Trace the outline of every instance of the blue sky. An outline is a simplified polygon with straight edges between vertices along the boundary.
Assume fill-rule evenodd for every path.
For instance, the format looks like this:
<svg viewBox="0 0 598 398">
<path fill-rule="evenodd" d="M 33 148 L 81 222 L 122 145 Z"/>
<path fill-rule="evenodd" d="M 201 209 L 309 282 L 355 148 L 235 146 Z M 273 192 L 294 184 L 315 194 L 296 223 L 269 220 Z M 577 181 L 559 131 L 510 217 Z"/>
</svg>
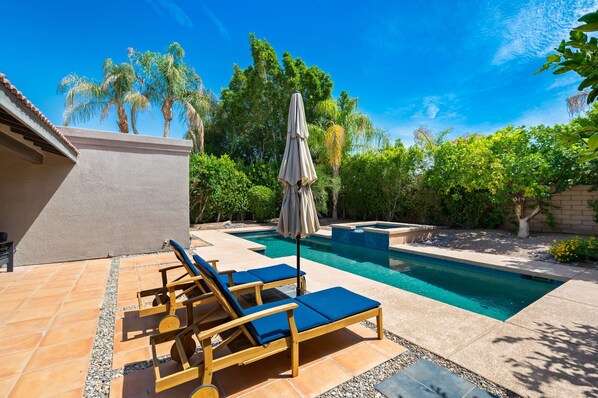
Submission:
<svg viewBox="0 0 598 398">
<path fill-rule="evenodd" d="M 598 1 L 580 0 L 542 0 L 520 1 L 488 0 L 408 2 L 384 1 L 303 1 L 292 7 L 282 1 L 234 2 L 210 0 L 107 0 L 100 2 L 71 1 L 43 2 L 10 1 L 3 5 L 3 54 L 0 60 L 0 69 L 53 123 L 62 124 L 63 96 L 55 92 L 61 77 L 72 73 L 100 79 L 103 60 L 109 56 L 118 62 L 126 61 L 127 49 L 163 51 L 170 42 L 178 40 L 187 52 L 187 61 L 194 66 L 208 88 L 217 93 L 229 83 L 234 62 L 244 68 L 251 63 L 247 34 L 254 32 L 258 38 L 266 38 L 280 54 L 285 50 L 330 73 L 335 84 L 334 95 L 344 90 L 359 98 L 361 109 L 371 116 L 375 124 L 387 130 L 391 136 L 411 144 L 413 130 L 422 124 L 438 131 L 451 126 L 454 136 L 476 132 L 488 133 L 510 124 L 527 125 L 560 123 L 568 120 L 564 99 L 575 93 L 579 79 L 572 75 L 554 76 L 550 73 L 534 74 L 542 65 L 546 54 L 564 38 L 579 16 L 598 7 Z M 161 135 L 163 122 L 159 109 L 140 115 L 140 132 L 149 135 Z M 114 119 L 107 119 L 102 126 L 96 119 L 80 126 L 116 131 Z M 182 137 L 185 128 L 177 123 L 172 128 L 172 137 Z"/>
</svg>

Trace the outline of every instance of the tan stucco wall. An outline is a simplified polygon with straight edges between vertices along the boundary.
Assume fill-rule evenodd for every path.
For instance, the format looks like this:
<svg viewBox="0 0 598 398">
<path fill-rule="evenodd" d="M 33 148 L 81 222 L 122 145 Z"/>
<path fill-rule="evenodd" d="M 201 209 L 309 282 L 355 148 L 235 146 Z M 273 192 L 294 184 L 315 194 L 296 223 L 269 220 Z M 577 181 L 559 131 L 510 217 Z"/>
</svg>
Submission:
<svg viewBox="0 0 598 398">
<path fill-rule="evenodd" d="M 10 239 L 16 242 L 15 264 L 22 265 L 105 257 L 117 255 L 151 252 L 161 250 L 163 241 L 172 238 L 189 245 L 188 180 L 188 158 L 191 147 L 190 141 L 131 135 L 61 127 L 61 131 L 81 151 L 75 163 L 56 155 L 45 153 L 43 165 L 33 165 L 9 154 L 0 152 L 0 169 L 2 173 L 0 188 L 0 231 L 8 231 Z"/>
<path fill-rule="evenodd" d="M 598 235 L 598 224 L 594 221 L 595 211 L 587 205 L 589 199 L 598 200 L 598 191 L 588 191 L 592 186 L 576 186 L 561 193 L 556 194 L 551 197 L 550 204 L 555 207 L 549 208 L 549 212 L 554 216 L 555 226 L 554 230 L 544 222 L 546 215 L 540 214 L 531 220 L 530 227 L 531 231 L 546 232 L 559 232 L 588 235 Z"/>
</svg>

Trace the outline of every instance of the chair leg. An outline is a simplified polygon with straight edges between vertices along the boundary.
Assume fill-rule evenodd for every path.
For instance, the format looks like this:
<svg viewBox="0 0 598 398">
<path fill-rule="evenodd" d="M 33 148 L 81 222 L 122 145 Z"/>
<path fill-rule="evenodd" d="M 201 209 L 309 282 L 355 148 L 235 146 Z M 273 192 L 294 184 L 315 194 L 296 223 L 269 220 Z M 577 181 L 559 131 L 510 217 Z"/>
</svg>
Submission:
<svg viewBox="0 0 598 398">
<path fill-rule="evenodd" d="M 299 344 L 296 340 L 292 343 L 291 350 L 291 365 L 292 377 L 297 377 L 299 372 Z"/>
<path fill-rule="evenodd" d="M 306 280 L 305 276 L 301 276 L 300 281 L 300 285 L 301 291 L 302 293 L 306 293 Z"/>
<path fill-rule="evenodd" d="M 382 307 L 381 309 L 380 307 L 379 312 L 376 318 L 377 324 L 377 329 L 378 339 L 381 340 L 382 340 L 384 336 L 383 333 L 383 324 Z"/>
</svg>

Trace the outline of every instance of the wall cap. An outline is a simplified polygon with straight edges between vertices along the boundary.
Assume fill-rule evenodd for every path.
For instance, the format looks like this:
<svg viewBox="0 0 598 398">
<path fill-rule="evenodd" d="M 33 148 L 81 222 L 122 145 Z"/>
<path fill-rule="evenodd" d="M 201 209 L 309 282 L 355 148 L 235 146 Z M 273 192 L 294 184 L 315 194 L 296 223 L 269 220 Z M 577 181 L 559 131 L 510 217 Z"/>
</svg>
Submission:
<svg viewBox="0 0 598 398">
<path fill-rule="evenodd" d="M 97 149 L 112 150 L 117 149 L 134 152 L 166 153 L 187 156 L 191 153 L 192 147 L 192 141 L 179 139 L 148 136 L 121 133 L 75 127 L 56 126 L 68 139 L 72 143 L 79 149 Z"/>
</svg>

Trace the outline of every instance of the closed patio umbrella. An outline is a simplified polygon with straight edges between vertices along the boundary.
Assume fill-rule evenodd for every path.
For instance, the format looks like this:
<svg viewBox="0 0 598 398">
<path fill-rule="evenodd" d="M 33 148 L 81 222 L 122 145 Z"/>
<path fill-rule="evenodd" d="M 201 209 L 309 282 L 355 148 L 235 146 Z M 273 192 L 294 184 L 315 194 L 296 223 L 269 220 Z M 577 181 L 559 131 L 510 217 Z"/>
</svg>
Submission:
<svg viewBox="0 0 598 398">
<path fill-rule="evenodd" d="M 296 239 L 297 251 L 297 295 L 301 295 L 300 280 L 300 237 L 308 236 L 318 231 L 320 227 L 316 209 L 311 190 L 311 184 L 316 181 L 317 177 L 307 142 L 309 135 L 306 121 L 302 96 L 296 90 L 292 95 L 289 109 L 286 146 L 280 169 L 278 178 L 285 186 L 284 196 L 281 208 L 277 231 L 284 236 Z"/>
</svg>

